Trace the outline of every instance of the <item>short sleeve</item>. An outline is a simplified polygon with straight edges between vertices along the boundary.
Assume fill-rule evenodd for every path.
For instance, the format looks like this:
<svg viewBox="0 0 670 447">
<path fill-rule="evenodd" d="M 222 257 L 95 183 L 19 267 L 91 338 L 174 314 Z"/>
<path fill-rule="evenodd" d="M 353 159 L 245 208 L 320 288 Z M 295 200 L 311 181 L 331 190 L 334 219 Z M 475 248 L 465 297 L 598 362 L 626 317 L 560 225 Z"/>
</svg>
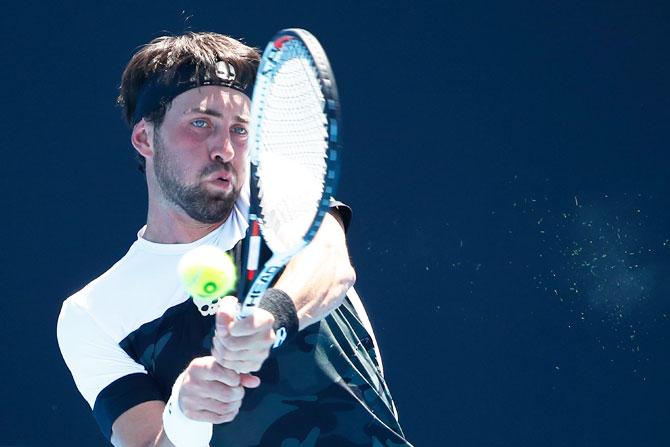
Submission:
<svg viewBox="0 0 670 447">
<path fill-rule="evenodd" d="M 352 217 L 352 212 L 351 208 L 347 205 L 331 197 L 330 202 L 330 207 L 331 211 L 337 212 L 341 219 L 344 226 L 345 233 L 347 231 L 351 221 Z"/>
<path fill-rule="evenodd" d="M 143 366 L 134 361 L 109 335 L 105 333 L 86 310 L 70 300 L 65 301 L 58 320 L 57 334 L 60 350 L 78 389 L 89 405 L 94 411 L 94 415 L 104 434 L 109 438 L 111 434 L 111 427 L 115 419 L 127 410 L 144 401 L 160 399 L 158 388 L 147 374 Z"/>
</svg>

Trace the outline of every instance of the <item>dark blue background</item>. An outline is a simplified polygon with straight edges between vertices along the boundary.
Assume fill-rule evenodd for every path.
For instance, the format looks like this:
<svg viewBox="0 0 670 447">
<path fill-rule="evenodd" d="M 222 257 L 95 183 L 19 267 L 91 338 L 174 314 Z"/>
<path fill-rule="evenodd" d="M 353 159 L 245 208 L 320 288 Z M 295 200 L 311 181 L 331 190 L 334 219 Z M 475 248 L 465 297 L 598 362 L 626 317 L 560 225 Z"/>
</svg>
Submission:
<svg viewBox="0 0 670 447">
<path fill-rule="evenodd" d="M 165 31 L 212 30 L 243 38 L 261 48 L 276 30 L 294 25 L 312 30 L 326 47 L 337 76 L 343 106 L 346 156 L 340 198 L 351 204 L 356 215 L 348 238 L 358 273 L 358 289 L 366 300 L 383 353 L 387 374 L 407 435 L 418 446 L 599 446 L 662 446 L 670 444 L 669 328 L 670 218 L 668 207 L 669 177 L 670 15 L 665 1 L 564 2 L 423 1 L 392 6 L 387 2 L 126 2 L 31 2 L 4 8 L 0 16 L 2 75 L 0 126 L 3 246 L 0 267 L 3 289 L 1 339 L 0 445 L 44 446 L 105 445 L 58 352 L 54 327 L 62 300 L 106 269 L 125 252 L 145 218 L 144 180 L 135 168 L 128 132 L 114 103 L 122 69 L 136 47 Z"/>
</svg>

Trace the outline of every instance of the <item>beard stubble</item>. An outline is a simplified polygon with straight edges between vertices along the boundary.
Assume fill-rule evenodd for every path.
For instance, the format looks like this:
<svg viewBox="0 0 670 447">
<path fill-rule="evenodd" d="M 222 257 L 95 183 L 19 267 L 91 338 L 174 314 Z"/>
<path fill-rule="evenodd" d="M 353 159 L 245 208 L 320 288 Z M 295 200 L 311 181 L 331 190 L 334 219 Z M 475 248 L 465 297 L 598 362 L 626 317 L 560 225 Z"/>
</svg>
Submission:
<svg viewBox="0 0 670 447">
<path fill-rule="evenodd" d="M 215 193 L 207 190 L 200 182 L 190 185 L 184 182 L 181 178 L 175 162 L 169 155 L 165 149 L 165 145 L 157 130 L 153 137 L 155 150 L 154 167 L 158 184 L 165 198 L 182 209 L 188 216 L 197 221 L 209 224 L 222 222 L 229 216 L 240 193 L 234 182 L 231 192 L 220 191 Z M 214 172 L 222 169 L 222 167 L 232 174 L 233 179 L 238 179 L 238 173 L 234 172 L 230 163 L 214 162 L 203 169 L 198 178 L 202 179 Z"/>
</svg>

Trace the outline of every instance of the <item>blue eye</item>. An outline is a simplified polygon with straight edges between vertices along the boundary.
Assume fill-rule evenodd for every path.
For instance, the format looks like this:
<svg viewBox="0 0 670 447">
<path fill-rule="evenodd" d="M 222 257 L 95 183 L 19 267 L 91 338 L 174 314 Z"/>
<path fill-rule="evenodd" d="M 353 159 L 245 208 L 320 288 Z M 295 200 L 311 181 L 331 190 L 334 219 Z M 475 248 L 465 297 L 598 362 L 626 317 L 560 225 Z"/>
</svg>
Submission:
<svg viewBox="0 0 670 447">
<path fill-rule="evenodd" d="M 235 126 L 232 128 L 232 132 L 239 135 L 246 135 L 248 132 L 246 128 L 241 126 Z"/>
<path fill-rule="evenodd" d="M 201 128 L 209 127 L 209 123 L 205 120 L 201 119 L 195 119 L 197 120 L 193 120 L 191 123 L 194 127 Z"/>
</svg>

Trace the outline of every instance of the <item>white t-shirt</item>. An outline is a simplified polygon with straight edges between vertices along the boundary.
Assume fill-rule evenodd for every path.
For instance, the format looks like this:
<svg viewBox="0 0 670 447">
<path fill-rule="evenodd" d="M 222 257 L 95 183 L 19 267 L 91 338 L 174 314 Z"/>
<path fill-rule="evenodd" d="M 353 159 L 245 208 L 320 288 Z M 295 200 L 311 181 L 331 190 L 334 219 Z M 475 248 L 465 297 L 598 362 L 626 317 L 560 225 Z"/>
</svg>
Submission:
<svg viewBox="0 0 670 447">
<path fill-rule="evenodd" d="M 230 216 L 223 225 L 199 240 L 186 244 L 159 244 L 143 239 L 144 227 L 138 232 L 137 239 L 130 248 L 126 255 L 106 272 L 64 302 L 58 322 L 57 333 L 60 349 L 80 392 L 92 408 L 99 392 L 109 384 L 126 375 L 134 373 L 146 373 L 145 369 L 128 356 L 119 346 L 120 342 L 141 326 L 162 316 L 166 310 L 188 300 L 189 296 L 180 284 L 177 274 L 177 265 L 182 255 L 202 244 L 214 245 L 226 251 L 231 249 L 244 237 L 247 227 L 245 201 L 237 203 Z"/>
<path fill-rule="evenodd" d="M 182 255 L 199 245 L 208 244 L 229 251 L 245 236 L 248 201 L 243 197 L 237 202 L 231 215 L 224 224 L 200 240 L 187 244 L 158 244 L 142 239 L 144 227 L 125 256 L 106 272 L 64 302 L 58 322 L 57 334 L 61 352 L 79 390 L 90 406 L 104 434 L 109 438 L 113 421 L 125 411 L 145 401 L 167 399 L 174 379 L 193 358 L 210 354 L 206 342 L 215 317 L 201 315 L 177 279 L 177 265 Z M 273 425 L 272 419 L 284 416 L 291 411 L 292 405 L 272 403 L 273 396 L 283 393 L 287 396 L 311 402 L 313 398 L 296 387 L 304 386 L 312 393 L 315 382 L 324 391 L 329 384 L 338 383 L 337 398 L 358 408 L 357 412 L 343 412 L 341 431 L 349 433 L 373 423 L 391 439 L 399 439 L 395 411 L 381 372 L 381 360 L 366 313 L 355 291 L 350 289 L 347 302 L 353 308 L 336 310 L 331 318 L 301 332 L 302 340 L 293 346 L 283 346 L 271 363 L 283 372 L 283 381 L 272 385 L 267 380 L 263 386 L 269 393 L 263 405 L 245 410 L 244 405 L 235 423 L 215 427 L 214 439 L 226 446 L 230 440 L 253 445 L 258 439 L 242 440 L 244 436 L 259 436 L 283 426 L 280 420 Z M 366 399 L 360 399 L 360 386 L 367 383 L 371 391 L 365 392 Z M 248 427 L 263 420 L 256 433 Z M 295 371 L 312 371 L 301 378 Z M 334 349 L 325 358 L 321 355 L 325 349 Z M 305 343 L 312 347 L 305 352 Z M 349 361 L 342 355 L 353 356 Z"/>
</svg>

